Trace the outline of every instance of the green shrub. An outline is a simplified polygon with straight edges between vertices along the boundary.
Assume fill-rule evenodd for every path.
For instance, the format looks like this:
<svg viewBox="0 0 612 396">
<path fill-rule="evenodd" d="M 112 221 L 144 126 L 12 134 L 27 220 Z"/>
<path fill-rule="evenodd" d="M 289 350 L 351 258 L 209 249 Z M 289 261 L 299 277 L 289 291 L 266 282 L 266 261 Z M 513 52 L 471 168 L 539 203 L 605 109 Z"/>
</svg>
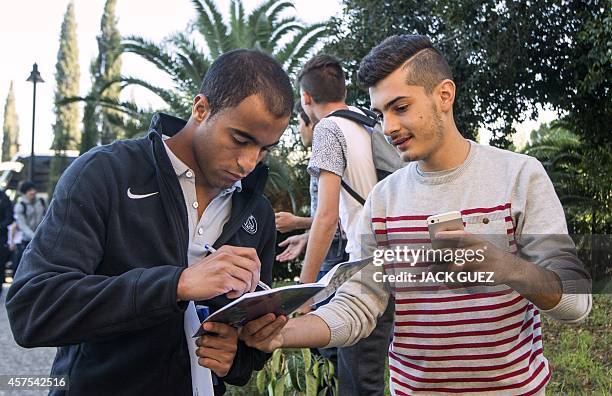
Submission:
<svg viewBox="0 0 612 396">
<path fill-rule="evenodd" d="M 235 396 L 242 395 L 280 396 L 287 395 L 322 396 L 327 395 L 334 396 L 338 395 L 337 382 L 333 364 L 328 360 L 317 355 L 313 355 L 309 349 L 286 349 L 275 351 L 262 370 L 254 374 L 247 385 L 243 387 L 228 387 L 227 395 Z"/>
</svg>

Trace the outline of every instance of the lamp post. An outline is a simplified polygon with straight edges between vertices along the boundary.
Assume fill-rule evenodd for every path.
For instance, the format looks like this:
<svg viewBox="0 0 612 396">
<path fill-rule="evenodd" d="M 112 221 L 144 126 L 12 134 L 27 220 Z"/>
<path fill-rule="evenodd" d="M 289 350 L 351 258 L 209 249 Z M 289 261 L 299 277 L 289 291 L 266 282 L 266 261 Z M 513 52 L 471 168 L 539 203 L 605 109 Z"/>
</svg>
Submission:
<svg viewBox="0 0 612 396">
<path fill-rule="evenodd" d="M 32 123 L 31 146 L 31 154 L 29 162 L 29 180 L 33 181 L 34 173 L 34 160 L 35 156 L 34 151 L 35 125 L 36 98 L 36 87 L 37 83 L 43 83 L 44 81 L 39 73 L 37 64 L 33 63 L 33 68 L 28 79 L 26 81 L 33 83 L 33 102 Z"/>
</svg>

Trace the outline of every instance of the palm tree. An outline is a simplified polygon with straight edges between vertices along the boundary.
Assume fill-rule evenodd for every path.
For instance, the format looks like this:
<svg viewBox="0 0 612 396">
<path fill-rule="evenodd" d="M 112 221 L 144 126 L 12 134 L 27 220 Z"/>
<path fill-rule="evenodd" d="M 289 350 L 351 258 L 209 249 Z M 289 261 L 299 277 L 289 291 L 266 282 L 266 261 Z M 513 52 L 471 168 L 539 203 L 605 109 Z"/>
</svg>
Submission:
<svg viewBox="0 0 612 396">
<path fill-rule="evenodd" d="M 596 212 L 609 213 L 612 206 L 612 196 L 609 187 L 612 182 L 612 154 L 603 147 L 593 147 L 584 143 L 579 135 L 565 128 L 562 120 L 550 126 L 544 125 L 537 130 L 532 132 L 531 138 L 532 142 L 524 149 L 524 153 L 538 158 L 543 164 L 554 185 L 560 200 L 564 206 L 577 209 L 593 209 L 590 215 L 592 223 L 591 232 L 596 233 L 599 220 Z"/>
<path fill-rule="evenodd" d="M 125 84 L 136 84 L 148 89 L 163 99 L 171 111 L 179 115 L 186 116 L 190 113 L 192 97 L 198 91 L 202 79 L 212 62 L 223 53 L 238 48 L 254 48 L 265 52 L 276 58 L 290 75 L 295 75 L 296 71 L 317 43 L 327 32 L 327 23 L 305 25 L 294 16 L 284 16 L 289 8 L 293 8 L 293 2 L 288 0 L 267 0 L 252 11 L 249 15 L 245 14 L 242 0 L 231 0 L 229 24 L 227 26 L 213 0 L 191 0 L 197 13 L 195 21 L 191 25 L 191 33 L 199 34 L 206 44 L 208 53 L 200 49 L 189 33 L 176 33 L 158 44 L 139 36 L 132 36 L 124 38 L 122 43 L 124 51 L 136 54 L 148 61 L 170 77 L 174 85 L 174 90 L 167 90 L 135 77 L 122 77 L 121 82 Z"/>
<path fill-rule="evenodd" d="M 197 16 L 186 33 L 176 33 L 159 44 L 138 36 L 125 37 L 122 42 L 123 51 L 136 54 L 148 61 L 169 76 L 175 88 L 170 90 L 159 87 L 154 84 L 136 77 L 122 77 L 118 82 L 124 86 L 132 84 L 144 87 L 159 96 L 168 105 L 168 110 L 180 116 L 189 117 L 193 95 L 199 91 L 201 81 L 212 62 L 223 53 L 240 48 L 254 48 L 270 54 L 280 62 L 290 76 L 295 76 L 299 68 L 318 42 L 328 33 L 328 23 L 305 25 L 294 16 L 287 16 L 287 11 L 293 7 L 293 0 L 266 0 L 247 15 L 242 0 L 231 0 L 227 25 L 213 0 L 192 0 Z M 307 185 L 305 167 L 298 168 L 303 172 L 297 172 L 294 166 L 289 172 L 285 153 L 278 152 L 269 154 L 265 161 L 270 168 L 270 178 L 266 188 L 266 194 L 278 209 L 301 211 L 308 202 Z M 207 53 L 197 45 L 194 34 L 199 36 L 206 45 Z"/>
<path fill-rule="evenodd" d="M 545 125 L 533 132 L 531 138 L 532 142 L 524 149 L 524 153 L 534 156 L 542 162 L 565 209 L 569 231 L 574 235 L 578 249 L 587 253 L 582 255 L 586 265 L 590 267 L 594 279 L 599 278 L 605 271 L 610 260 L 611 245 L 609 239 L 600 236 L 612 232 L 612 192 L 609 188 L 612 184 L 612 154 L 607 147 L 589 145 L 580 139 L 579 135 L 567 129 L 564 121 L 558 121 L 551 126 Z"/>
<path fill-rule="evenodd" d="M 101 107 L 127 116 L 107 120 L 112 124 L 120 125 L 126 138 L 146 134 L 146 126 L 154 110 L 138 108 L 133 102 L 120 100 L 117 96 L 110 98 L 104 93 L 110 89 L 120 91 L 131 85 L 141 86 L 156 94 L 167 104 L 167 110 L 186 119 L 190 114 L 193 95 L 199 91 L 201 81 L 212 62 L 223 53 L 237 48 L 254 48 L 265 52 L 276 58 L 284 67 L 290 76 L 294 75 L 318 42 L 327 34 L 328 23 L 305 25 L 294 16 L 285 16 L 287 10 L 293 7 L 293 0 L 266 0 L 249 14 L 245 14 L 242 0 L 231 0 L 229 24 L 225 24 L 221 14 L 212 0 L 192 0 L 197 16 L 185 33 L 176 33 L 159 43 L 137 36 L 124 37 L 122 41 L 122 51 L 136 54 L 151 63 L 171 78 L 173 89 L 166 89 L 134 76 L 117 78 L 109 81 L 104 79 L 97 80 L 88 96 L 67 98 L 63 102 L 83 101 L 87 103 L 86 110 Z M 296 147 L 285 147 L 283 152 L 271 153 L 265 161 L 271 169 L 266 193 L 280 210 L 303 211 L 308 199 L 305 167 L 293 167 L 292 172 L 287 172 L 286 153 Z M 201 36 L 208 52 L 199 47 L 192 34 Z"/>
</svg>

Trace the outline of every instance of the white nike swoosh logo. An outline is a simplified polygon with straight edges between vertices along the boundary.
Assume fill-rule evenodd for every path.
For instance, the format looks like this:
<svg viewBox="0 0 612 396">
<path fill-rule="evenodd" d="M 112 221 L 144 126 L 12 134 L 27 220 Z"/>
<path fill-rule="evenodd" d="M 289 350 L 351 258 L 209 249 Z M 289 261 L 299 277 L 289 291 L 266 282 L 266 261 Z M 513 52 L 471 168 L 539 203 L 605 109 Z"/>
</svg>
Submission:
<svg viewBox="0 0 612 396">
<path fill-rule="evenodd" d="M 138 194 L 134 194 L 131 192 L 131 188 L 128 188 L 127 193 L 128 197 L 131 199 L 141 199 L 146 198 L 157 194 L 160 192 L 155 192 L 147 194 L 140 195 Z"/>
</svg>

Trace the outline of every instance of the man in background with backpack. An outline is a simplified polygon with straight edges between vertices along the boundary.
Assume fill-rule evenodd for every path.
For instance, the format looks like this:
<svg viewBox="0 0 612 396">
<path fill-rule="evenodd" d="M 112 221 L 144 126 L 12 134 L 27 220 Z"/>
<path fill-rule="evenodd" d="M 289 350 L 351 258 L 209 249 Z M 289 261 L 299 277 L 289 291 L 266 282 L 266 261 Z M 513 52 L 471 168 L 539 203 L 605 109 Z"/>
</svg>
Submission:
<svg viewBox="0 0 612 396">
<path fill-rule="evenodd" d="M 310 228 L 317 209 L 318 181 L 318 177 L 311 176 L 309 192 L 310 196 L 310 217 L 302 217 L 286 212 L 279 212 L 275 213 L 275 218 L 277 230 L 283 233 L 299 230 L 307 230 L 302 234 L 292 235 L 279 244 L 280 247 L 286 247 L 284 251 L 275 258 L 281 262 L 287 262 L 295 259 L 303 253 L 306 247 L 308 240 Z M 322 278 L 334 265 L 344 262 L 348 260 L 348 255 L 345 250 L 346 244 L 346 239 L 339 226 L 335 232 L 328 252 L 323 261 L 319 272 L 315 280 Z M 314 126 L 310 119 L 303 109 L 300 102 L 296 102 L 294 108 L 298 121 L 298 129 L 302 143 L 306 149 L 312 147 L 313 132 Z"/>
<path fill-rule="evenodd" d="M 14 207 L 14 216 L 18 229 L 22 236 L 22 240 L 16 247 L 16 256 L 13 265 L 13 272 L 15 274 L 24 251 L 33 238 L 38 225 L 41 223 L 46 211 L 46 205 L 43 197 L 37 197 L 37 190 L 35 184 L 31 181 L 24 181 L 20 187 L 21 196 L 19 198 L 17 203 Z"/>
<path fill-rule="evenodd" d="M 286 247 L 284 251 L 275 258 L 280 262 L 287 262 L 295 259 L 302 254 L 306 247 L 309 237 L 309 233 L 318 205 L 318 177 L 310 176 L 310 217 L 302 217 L 286 212 L 279 212 L 275 214 L 276 225 L 278 230 L 282 233 L 305 229 L 304 233 L 290 236 L 279 244 L 280 247 Z M 316 279 L 317 281 L 327 274 L 334 266 L 348 260 L 348 255 L 345 250 L 347 241 L 344 234 L 338 225 L 331 241 L 330 247 L 321 264 Z M 312 147 L 313 133 L 314 126 L 311 120 L 302 107 L 300 102 L 296 102 L 294 108 L 298 121 L 298 130 L 304 148 Z M 323 356 L 333 363 L 334 367 L 338 367 L 337 354 L 337 348 L 319 349 L 313 349 L 314 353 Z M 316 305 L 318 306 L 324 305 L 332 297 Z"/>
<path fill-rule="evenodd" d="M 318 178 L 318 205 L 310 231 L 305 258 L 299 281 L 306 283 L 314 282 L 329 249 L 339 221 L 347 237 L 347 251 L 356 250 L 352 246 L 359 245 L 359 236 L 354 232 L 355 221 L 361 213 L 365 199 L 378 180 L 373 160 L 371 131 L 361 123 L 344 117 L 348 110 L 367 120 L 366 114 L 358 108 L 346 105 L 345 77 L 339 60 L 329 55 L 322 54 L 314 57 L 305 64 L 298 77 L 302 107 L 315 126 L 313 135 L 312 154 L 308 167 L 310 175 Z M 341 394 L 360 395 L 382 395 L 384 391 L 384 365 L 379 364 L 386 359 L 393 317 L 393 304 L 389 303 L 385 314 L 379 320 L 376 328 L 369 337 L 352 346 L 338 349 L 338 364 L 339 390 Z"/>
</svg>

